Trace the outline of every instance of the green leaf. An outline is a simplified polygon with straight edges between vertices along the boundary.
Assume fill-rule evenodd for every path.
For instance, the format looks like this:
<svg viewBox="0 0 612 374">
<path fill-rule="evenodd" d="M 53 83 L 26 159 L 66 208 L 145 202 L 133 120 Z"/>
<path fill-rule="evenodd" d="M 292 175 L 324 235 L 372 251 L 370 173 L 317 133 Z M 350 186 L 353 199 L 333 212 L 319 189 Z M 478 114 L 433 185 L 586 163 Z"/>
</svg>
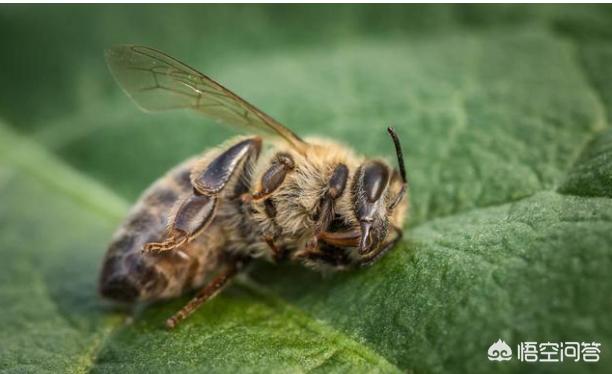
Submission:
<svg viewBox="0 0 612 374">
<path fill-rule="evenodd" d="M 12 52 L 0 60 L 0 115 L 7 120 L 0 127 L 0 286 L 0 369 L 8 371 L 129 372 L 340 371 L 375 372 L 457 372 L 524 371 L 609 372 L 612 367 L 612 167 L 612 134 L 608 119 L 612 106 L 612 54 L 609 7 L 405 7 L 401 6 L 205 7 L 31 7 L 0 8 L 0 44 Z M 402 243 L 372 268 L 324 277 L 299 267 L 259 264 L 172 333 L 164 330 L 162 321 L 189 298 L 120 311 L 97 299 L 97 272 L 110 236 L 140 192 L 173 164 L 227 138 L 231 133 L 189 113 L 141 114 L 113 83 L 103 64 L 102 49 L 114 43 L 140 42 L 165 50 L 219 80 L 299 133 L 327 135 L 343 141 L 368 155 L 393 156 L 384 126 L 394 124 L 403 139 L 411 186 L 411 214 Z M 600 363 L 491 363 L 486 357 L 488 347 L 500 338 L 515 348 L 520 341 L 594 341 L 603 344 Z"/>
</svg>

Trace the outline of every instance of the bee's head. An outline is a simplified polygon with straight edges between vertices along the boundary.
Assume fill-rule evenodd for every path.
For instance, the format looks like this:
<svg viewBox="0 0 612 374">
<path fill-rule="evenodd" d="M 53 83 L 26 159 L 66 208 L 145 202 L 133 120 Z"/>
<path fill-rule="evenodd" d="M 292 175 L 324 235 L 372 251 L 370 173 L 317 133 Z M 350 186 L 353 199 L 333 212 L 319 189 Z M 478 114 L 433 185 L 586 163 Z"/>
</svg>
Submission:
<svg viewBox="0 0 612 374">
<path fill-rule="evenodd" d="M 387 129 L 394 143 L 400 170 L 393 170 L 384 161 L 372 160 L 365 161 L 359 168 L 354 176 L 352 190 L 355 217 L 360 227 L 359 252 L 362 256 L 379 247 L 387 236 L 389 224 L 389 216 L 395 207 L 403 197 L 405 193 L 406 183 L 405 170 L 400 142 L 395 131 L 391 128 Z"/>
<path fill-rule="evenodd" d="M 388 166 L 381 161 L 367 161 L 362 164 L 355 174 L 353 181 L 352 190 L 354 213 L 360 227 L 360 231 L 359 250 L 360 254 L 365 254 L 378 245 L 387 236 L 388 216 L 387 218 L 386 192 L 389 184 L 390 174 Z"/>
<path fill-rule="evenodd" d="M 352 217 L 337 217 L 325 221 L 325 212 L 319 215 L 322 231 L 318 236 L 328 246 L 344 248 L 356 248 L 361 259 L 378 257 L 388 244 L 387 237 L 390 227 L 395 227 L 396 235 L 401 235 L 401 231 L 396 226 L 401 223 L 401 210 L 399 216 L 394 214 L 394 209 L 404 198 L 406 190 L 406 176 L 400 143 L 394 130 L 390 128 L 388 130 L 394 143 L 400 169 L 394 169 L 385 162 L 378 160 L 366 160 L 357 168 L 350 183 L 351 196 L 350 201 L 351 211 L 343 214 L 351 214 Z M 347 178 L 348 172 L 345 166 L 339 165 L 334 171 L 329 184 L 331 193 L 327 194 L 322 201 L 321 210 L 332 214 L 333 210 L 329 202 L 342 194 L 344 184 Z M 350 227 L 341 223 L 351 221 Z"/>
<path fill-rule="evenodd" d="M 321 240 L 321 252 L 311 256 L 319 260 L 327 261 L 333 265 L 342 265 L 350 258 L 351 262 L 355 260 L 362 264 L 368 264 L 380 257 L 401 235 L 400 226 L 403 219 L 403 209 L 393 210 L 404 199 L 407 186 L 402 152 L 398 137 L 393 129 L 387 129 L 394 142 L 399 168 L 395 169 L 382 160 L 366 160 L 359 165 L 353 174 L 350 181 L 348 180 L 349 172 L 346 166 L 342 164 L 337 165 L 331 175 L 326 193 L 320 201 L 318 209 L 313 217 L 316 226 L 320 230 L 314 240 Z M 334 212 L 334 201 L 343 194 L 345 184 L 351 195 L 340 211 Z M 309 252 L 298 252 L 297 257 L 308 258 Z M 390 240 L 388 236 L 390 227 L 395 233 L 395 238 Z M 317 241 L 312 241 L 307 244 L 312 247 Z M 348 252 L 341 249 L 353 249 Z M 344 258 L 344 254 L 350 257 Z"/>
</svg>

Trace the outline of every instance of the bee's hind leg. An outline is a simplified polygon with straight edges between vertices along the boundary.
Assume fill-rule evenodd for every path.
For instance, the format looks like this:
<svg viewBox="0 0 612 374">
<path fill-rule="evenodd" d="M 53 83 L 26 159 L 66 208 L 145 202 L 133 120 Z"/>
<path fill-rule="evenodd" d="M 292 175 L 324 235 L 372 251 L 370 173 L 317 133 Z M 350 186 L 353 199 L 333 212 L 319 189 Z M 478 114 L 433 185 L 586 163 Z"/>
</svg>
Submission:
<svg viewBox="0 0 612 374">
<path fill-rule="evenodd" d="M 193 191 L 178 202 L 169 218 L 169 227 L 166 239 L 161 242 L 146 243 L 142 251 L 156 253 L 171 250 L 179 247 L 194 239 L 203 232 L 214 217 L 219 193 L 223 190 L 232 176 L 242 164 L 242 173 L 247 173 L 250 169 L 247 164 L 258 158 L 261 147 L 261 138 L 253 137 L 241 141 L 220 154 L 202 170 L 200 171 L 197 165 L 192 171 L 192 179 Z"/>
<path fill-rule="evenodd" d="M 215 296 L 218 292 L 222 290 L 227 283 L 249 262 L 249 258 L 233 259 L 223 271 L 222 271 L 199 291 L 185 306 L 171 317 L 166 320 L 166 324 L 167 328 L 172 329 L 176 327 L 178 323 L 185 319 L 204 303 L 211 298 Z"/>
<path fill-rule="evenodd" d="M 176 213 L 169 218 L 171 222 L 166 239 L 161 242 L 153 242 L 145 244 L 143 248 L 144 252 L 156 253 L 171 250 L 179 247 L 196 238 L 206 227 L 213 219 L 217 202 L 217 198 L 214 196 L 201 195 L 195 189 L 189 196 L 181 200 L 177 204 L 178 208 L 175 208 Z"/>
</svg>

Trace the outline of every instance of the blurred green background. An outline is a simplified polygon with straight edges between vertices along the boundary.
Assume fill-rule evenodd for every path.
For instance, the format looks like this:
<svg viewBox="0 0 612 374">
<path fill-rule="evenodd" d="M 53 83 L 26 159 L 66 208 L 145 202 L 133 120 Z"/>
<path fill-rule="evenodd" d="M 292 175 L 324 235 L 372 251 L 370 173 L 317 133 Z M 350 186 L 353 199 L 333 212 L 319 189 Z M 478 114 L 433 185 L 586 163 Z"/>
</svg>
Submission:
<svg viewBox="0 0 612 374">
<path fill-rule="evenodd" d="M 0 11 L 0 252 L 5 257 L 0 266 L 0 369 L 12 372 L 64 371 L 77 372 L 249 371 L 510 372 L 608 372 L 612 366 L 612 277 L 612 133 L 608 128 L 612 103 L 612 6 L 326 5 L 146 5 L 32 6 L 2 5 Z M 191 113 L 173 112 L 154 115 L 141 113 L 115 85 L 104 64 L 103 49 L 118 43 L 142 44 L 163 50 L 213 77 L 302 135 L 327 135 L 349 144 L 367 155 L 393 156 L 384 126 L 394 125 L 403 139 L 410 179 L 412 212 L 403 244 L 367 271 L 323 277 L 305 270 L 261 265 L 173 333 L 165 332 L 160 324 L 187 299 L 138 309 L 133 320 L 99 302 L 95 294 L 97 270 L 112 232 L 142 190 L 174 164 L 228 138 L 233 133 Z M 489 345 L 501 337 L 514 348 L 520 341 L 594 341 L 602 343 L 602 362 L 522 364 L 516 361 L 492 363 L 485 358 Z"/>
</svg>

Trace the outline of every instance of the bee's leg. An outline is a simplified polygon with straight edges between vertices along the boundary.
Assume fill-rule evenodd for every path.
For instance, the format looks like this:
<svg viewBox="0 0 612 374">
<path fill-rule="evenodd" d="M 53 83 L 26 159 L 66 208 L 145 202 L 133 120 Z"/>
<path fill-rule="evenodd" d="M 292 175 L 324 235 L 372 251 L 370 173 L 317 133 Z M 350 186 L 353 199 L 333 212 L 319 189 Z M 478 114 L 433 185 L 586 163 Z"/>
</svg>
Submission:
<svg viewBox="0 0 612 374">
<path fill-rule="evenodd" d="M 271 250 L 273 254 L 273 258 L 276 263 L 286 260 L 287 256 L 287 252 L 285 248 L 283 248 L 279 247 L 275 244 L 274 239 L 272 236 L 267 235 L 262 238 Z"/>
<path fill-rule="evenodd" d="M 363 267 L 371 265 L 378 260 L 401 240 L 403 234 L 400 228 L 393 226 L 393 233 L 394 237 L 387 241 L 383 242 L 372 251 L 362 256 L 355 262 L 343 248 L 345 247 L 355 247 L 359 241 L 360 236 L 359 232 L 329 233 L 322 233 L 321 239 L 323 243 L 316 247 L 303 250 L 295 254 L 294 258 L 308 262 L 318 264 L 323 264 L 334 268 L 337 270 L 344 270 L 355 266 L 355 265 Z"/>
<path fill-rule="evenodd" d="M 313 238 L 308 242 L 307 246 L 313 249 L 317 245 L 320 234 L 328 228 L 335 215 L 335 202 L 342 194 L 346 186 L 348 175 L 348 169 L 346 165 L 342 164 L 338 164 L 333 171 L 324 194 L 318 203 L 311 218 L 316 222 L 314 232 Z"/>
<path fill-rule="evenodd" d="M 351 231 L 334 232 L 322 231 L 316 239 L 314 245 L 310 242 L 306 244 L 305 248 L 298 251 L 292 257 L 297 260 L 302 260 L 308 263 L 318 263 L 333 267 L 339 270 L 348 268 L 354 261 L 349 255 L 348 248 L 355 248 L 359 245 L 360 233 L 358 230 L 349 230 Z"/>
<path fill-rule="evenodd" d="M 262 240 L 265 242 L 272 252 L 274 261 L 278 263 L 285 260 L 287 256 L 287 252 L 285 248 L 278 247 L 275 243 L 274 238 L 278 235 L 273 232 L 271 233 L 266 233 L 262 235 Z M 264 211 L 267 217 L 276 225 L 275 217 L 277 213 L 275 205 L 273 201 L 269 199 L 265 199 L 263 202 L 264 206 Z"/>
<path fill-rule="evenodd" d="M 169 227 L 167 238 L 161 242 L 153 242 L 145 244 L 143 248 L 143 252 L 161 252 L 171 250 L 180 247 L 199 235 L 213 219 L 218 199 L 214 196 L 201 195 L 196 189 L 188 197 L 178 202 L 175 209 L 176 213 L 170 218 L 171 223 Z"/>
<path fill-rule="evenodd" d="M 294 255 L 294 259 L 303 261 L 308 264 L 315 265 L 323 265 L 334 268 L 336 270 L 344 270 L 349 268 L 354 262 L 349 255 L 347 251 L 342 248 L 330 245 L 326 243 L 321 243 L 313 248 L 308 248 L 299 252 Z"/>
<path fill-rule="evenodd" d="M 289 171 L 290 171 L 296 166 L 293 159 L 288 153 L 278 153 L 272 161 L 271 165 L 261 178 L 261 189 L 253 194 L 252 195 L 246 194 L 242 196 L 242 200 L 246 202 L 261 200 L 266 198 L 269 196 L 281 185 Z"/>
<path fill-rule="evenodd" d="M 160 252 L 175 249 L 196 238 L 214 218 L 215 210 L 217 204 L 218 196 L 235 172 L 243 162 L 250 162 L 258 157 L 261 147 L 261 140 L 258 136 L 239 142 L 220 154 L 201 171 L 196 164 L 192 172 L 192 179 L 193 191 L 186 197 L 177 203 L 169 220 L 169 228 L 167 238 L 162 242 L 145 244 L 143 251 L 148 252 Z M 243 172 L 248 170 L 246 163 Z"/>
<path fill-rule="evenodd" d="M 402 238 L 403 234 L 401 229 L 397 227 L 393 226 L 393 231 L 395 235 L 392 239 L 382 243 L 376 249 L 365 255 L 361 257 L 359 261 L 359 265 L 363 267 L 368 266 L 372 264 L 381 258 L 386 252 L 394 247 Z"/>
<path fill-rule="evenodd" d="M 206 285 L 180 310 L 171 317 L 166 320 L 166 325 L 169 329 L 173 329 L 179 323 L 190 315 L 205 302 L 216 295 L 248 262 L 249 258 L 234 260 L 228 264 L 226 268 L 221 272 Z"/>
</svg>

